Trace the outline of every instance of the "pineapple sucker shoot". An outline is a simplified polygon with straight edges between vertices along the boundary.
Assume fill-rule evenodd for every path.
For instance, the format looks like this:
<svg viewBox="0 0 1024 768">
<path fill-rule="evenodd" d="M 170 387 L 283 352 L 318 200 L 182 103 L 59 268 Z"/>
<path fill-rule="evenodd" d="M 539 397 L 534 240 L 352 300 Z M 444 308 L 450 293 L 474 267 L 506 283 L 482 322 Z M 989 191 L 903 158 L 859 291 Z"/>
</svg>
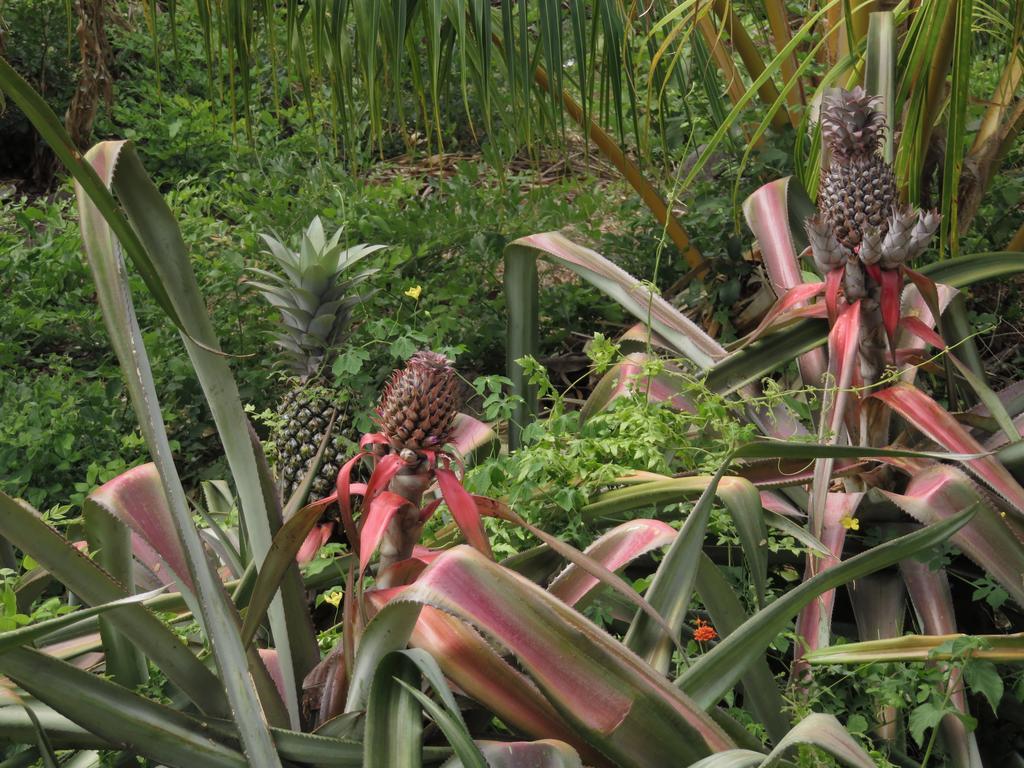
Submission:
<svg viewBox="0 0 1024 768">
<path fill-rule="evenodd" d="M 293 385 L 279 404 L 278 413 L 284 425 L 274 435 L 279 476 L 285 500 L 292 495 L 308 471 L 323 439 L 332 414 L 336 413 L 335 427 L 310 491 L 311 498 L 321 498 L 329 493 L 342 458 L 359 436 L 351 433 L 348 394 L 335 389 L 331 368 L 347 339 L 353 309 L 371 295 L 373 291 L 356 292 L 360 285 L 376 270 L 367 269 L 349 274 L 356 263 L 383 246 L 358 245 L 347 249 L 341 243 L 342 229 L 327 239 L 320 217 L 315 217 L 303 234 L 300 249 L 296 253 L 273 237 L 262 235 L 270 254 L 281 274 L 259 269 L 250 270 L 263 280 L 252 282 L 267 301 L 280 312 L 279 331 L 275 340 L 281 351 L 281 361 L 294 377 Z"/>
<path fill-rule="evenodd" d="M 817 214 L 804 222 L 814 262 L 823 274 L 843 269 L 841 285 L 847 302 L 861 301 L 860 368 L 865 385 L 876 383 L 885 367 L 886 353 L 892 354 L 892 342 L 895 332 L 894 317 L 898 322 L 902 276 L 895 280 L 885 278 L 884 273 L 899 272 L 905 263 L 923 253 L 939 225 L 939 215 L 899 205 L 894 172 L 879 154 L 886 128 L 885 117 L 877 108 L 879 101 L 858 86 L 851 91 L 837 90 L 825 95 L 820 115 L 822 136 L 830 151 L 830 162 L 821 174 Z"/>
</svg>

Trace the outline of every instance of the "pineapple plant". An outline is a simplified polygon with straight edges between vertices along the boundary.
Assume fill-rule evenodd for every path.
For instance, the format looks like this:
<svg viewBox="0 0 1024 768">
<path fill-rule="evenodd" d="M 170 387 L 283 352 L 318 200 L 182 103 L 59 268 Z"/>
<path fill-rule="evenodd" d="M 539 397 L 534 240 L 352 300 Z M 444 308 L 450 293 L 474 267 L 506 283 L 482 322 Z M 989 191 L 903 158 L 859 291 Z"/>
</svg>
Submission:
<svg viewBox="0 0 1024 768">
<path fill-rule="evenodd" d="M 820 114 L 822 137 L 830 152 L 829 162 L 821 171 L 817 214 L 804 222 L 814 262 L 824 275 L 835 274 L 828 284 L 841 287 L 847 303 L 860 302 L 860 373 L 865 384 L 877 383 L 886 365 L 886 354 L 893 353 L 906 262 L 922 254 L 940 224 L 937 212 L 924 212 L 899 203 L 894 172 L 879 152 L 887 128 L 884 114 L 878 108 L 879 100 L 859 86 L 850 91 L 840 89 L 825 95 Z"/>
<path fill-rule="evenodd" d="M 332 379 L 332 364 L 346 343 L 353 308 L 371 296 L 373 291 L 355 292 L 376 269 L 365 269 L 349 275 L 352 266 L 383 246 L 358 245 L 345 249 L 340 242 L 342 229 L 327 239 L 321 219 L 316 216 L 303 233 L 300 249 L 296 253 L 270 235 L 261 235 L 280 274 L 255 268 L 250 271 L 262 278 L 251 283 L 279 313 L 279 329 L 275 341 L 280 350 L 281 361 L 291 374 L 291 386 L 277 407 L 278 421 L 273 437 L 279 480 L 284 498 L 289 499 L 301 483 L 312 463 L 334 414 L 336 424 L 309 494 L 312 499 L 329 495 L 342 460 L 358 439 L 351 426 L 351 393 L 339 391 Z"/>
</svg>

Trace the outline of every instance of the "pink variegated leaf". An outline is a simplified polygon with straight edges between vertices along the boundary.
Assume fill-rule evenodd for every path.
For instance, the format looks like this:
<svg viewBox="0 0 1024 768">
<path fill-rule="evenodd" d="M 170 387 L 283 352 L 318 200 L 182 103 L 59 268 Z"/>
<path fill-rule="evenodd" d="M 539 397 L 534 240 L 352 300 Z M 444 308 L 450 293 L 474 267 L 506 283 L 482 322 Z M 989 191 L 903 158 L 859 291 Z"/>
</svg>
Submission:
<svg viewBox="0 0 1024 768">
<path fill-rule="evenodd" d="M 351 473 L 359 461 L 368 454 L 361 452 L 344 464 L 339 472 L 336 482 L 336 493 L 320 501 L 326 507 L 327 503 L 332 503 L 336 500 L 339 507 L 340 516 L 346 536 L 353 551 L 358 553 L 359 537 L 353 518 L 351 496 L 353 492 L 351 480 Z M 363 440 L 370 436 L 364 435 Z"/>
<path fill-rule="evenodd" d="M 391 481 L 406 464 L 399 454 L 391 453 L 379 459 L 366 485 L 364 500 L 364 505 L 371 504 L 376 497 L 386 489 Z"/>
<path fill-rule="evenodd" d="M 882 492 L 894 503 L 921 523 L 930 524 L 953 516 L 969 507 L 976 507 L 976 513 L 970 522 L 953 535 L 952 542 L 1004 587 L 1018 604 L 1024 604 L 1024 584 L 1021 579 L 1024 569 L 1024 546 L 1014 534 L 1001 514 L 989 501 L 984 493 L 960 470 L 953 466 L 938 464 L 912 478 L 904 494 Z"/>
<path fill-rule="evenodd" d="M 132 530 L 131 536 L 132 554 L 136 561 L 136 568 L 135 579 L 137 588 L 152 589 L 159 585 L 170 586 L 176 583 L 174 574 L 169 568 L 163 558 L 141 537 Z"/>
<path fill-rule="evenodd" d="M 498 440 L 497 435 L 489 425 L 465 413 L 458 413 L 454 419 L 449 442 L 461 456 L 468 456 L 487 445 Z"/>
<path fill-rule="evenodd" d="M 838 317 L 839 291 L 846 269 L 845 264 L 843 267 L 829 271 L 825 276 L 826 288 L 826 294 L 825 294 L 827 313 L 830 324 L 834 325 Z"/>
<path fill-rule="evenodd" d="M 401 496 L 390 491 L 382 491 L 369 502 L 367 511 L 363 517 L 359 537 L 359 576 L 364 572 L 372 556 L 380 544 L 388 524 L 401 509 L 413 506 L 408 500 Z"/>
<path fill-rule="evenodd" d="M 873 395 L 899 414 L 912 426 L 949 451 L 964 454 L 976 454 L 983 453 L 982 447 L 953 416 L 922 391 L 908 384 L 899 383 Z M 1013 478 L 1007 469 L 994 456 L 986 455 L 964 460 L 968 467 L 1007 500 L 1018 513 L 1024 513 L 1024 490 Z"/>
<path fill-rule="evenodd" d="M 649 346 L 665 352 L 673 352 L 673 347 L 669 342 L 644 323 L 635 323 L 619 336 L 618 340 L 624 350 L 640 347 L 645 349 Z"/>
<path fill-rule="evenodd" d="M 800 519 L 806 518 L 806 514 L 781 494 L 773 491 L 759 491 L 759 495 L 762 507 L 769 511 L 782 516 Z"/>
<path fill-rule="evenodd" d="M 838 444 L 842 436 L 841 431 L 847 416 L 847 405 L 854 376 L 858 369 L 857 362 L 859 350 L 861 317 L 859 300 L 844 310 L 829 333 L 829 375 L 834 384 L 834 390 L 827 392 L 826 403 L 822 411 L 820 441 L 829 444 Z M 825 509 L 826 497 L 835 461 L 832 457 L 815 459 L 809 511 L 809 521 L 812 534 L 820 536 Z"/>
<path fill-rule="evenodd" d="M 848 529 L 843 523 L 845 518 L 853 518 L 864 494 L 860 493 L 829 493 L 825 503 L 823 526 L 821 541 L 831 554 L 824 557 L 808 557 L 804 581 L 838 565 L 840 561 Z M 796 625 L 798 641 L 794 649 L 794 660 L 799 661 L 805 652 L 828 646 L 830 639 L 832 613 L 835 600 L 835 590 L 829 590 L 808 604 L 799 614 Z M 804 665 L 794 665 L 795 675 Z"/>
<path fill-rule="evenodd" d="M 280 665 L 280 661 L 277 649 L 261 648 L 257 650 L 260 658 L 267 670 L 277 689 L 280 696 L 284 699 L 286 695 L 286 689 L 283 674 Z"/>
<path fill-rule="evenodd" d="M 555 536 L 549 534 L 525 520 L 504 503 L 491 498 L 475 495 L 473 497 L 481 514 L 510 522 L 528 531 L 560 556 L 596 578 L 602 583 L 612 589 L 645 614 L 678 644 L 676 633 L 661 615 L 628 584 L 620 577 L 596 560 Z"/>
<path fill-rule="evenodd" d="M 439 498 L 433 500 L 425 505 L 421 510 L 419 518 L 420 523 L 424 523 L 430 519 L 439 507 L 443 500 L 444 499 Z"/>
<path fill-rule="evenodd" d="M 1008 440 L 1016 441 L 1021 439 L 1021 434 L 1017 426 L 1006 410 L 997 394 L 965 364 L 949 350 L 943 338 L 931 328 L 916 317 L 904 317 L 902 323 L 906 330 L 932 346 L 945 351 L 949 359 L 976 393 L 991 415 L 997 421 Z"/>
<path fill-rule="evenodd" d="M 392 587 L 405 586 L 414 582 L 430 563 L 418 557 L 412 557 L 394 563 L 378 574 L 376 582 L 380 586 Z"/>
<path fill-rule="evenodd" d="M 177 535 L 156 464 L 148 463 L 130 469 L 99 487 L 88 496 L 87 503 L 94 503 L 127 526 L 157 553 L 185 586 L 192 591 L 193 585 L 186 562 L 184 550 Z"/>
<path fill-rule="evenodd" d="M 742 347 L 756 340 L 775 324 L 792 318 L 795 310 L 808 307 L 802 306 L 823 292 L 827 286 L 823 283 L 801 283 L 791 288 L 775 303 L 755 329 L 743 339 Z"/>
<path fill-rule="evenodd" d="M 916 288 L 918 294 L 928 309 L 931 317 L 932 324 L 936 324 L 941 316 L 944 307 L 940 299 L 939 288 L 935 282 L 926 276 L 904 266 L 901 269 L 903 276 L 910 280 Z"/>
<path fill-rule="evenodd" d="M 444 553 L 392 604 L 400 610 L 407 601 L 437 609 L 470 625 L 516 657 L 521 669 L 529 676 L 581 740 L 588 741 L 611 762 L 643 768 L 662 768 L 667 765 L 688 765 L 716 751 L 736 746 L 721 728 L 675 686 L 570 607 L 526 579 L 494 563 L 470 547 L 461 546 Z M 388 606 L 373 621 L 382 617 Z"/>
<path fill-rule="evenodd" d="M 932 570 L 929 564 L 914 560 L 905 560 L 900 565 L 901 572 L 922 629 L 928 635 L 945 636 L 956 632 L 955 610 L 950 589 L 948 576 L 945 569 Z M 944 717 L 941 723 L 944 740 L 950 753 L 950 760 L 953 768 L 983 768 L 975 735 L 966 728 L 964 720 L 952 713 Z M 966 692 L 960 681 L 960 669 L 951 669 L 948 690 L 951 702 L 964 714 L 969 714 Z"/>
<path fill-rule="evenodd" d="M 903 286 L 903 277 L 900 270 L 881 270 L 880 309 L 891 353 L 895 353 L 896 345 L 896 333 L 900 318 L 901 298 Z"/>
<path fill-rule="evenodd" d="M 487 556 L 493 558 L 489 540 L 483 526 L 482 517 L 474 497 L 467 492 L 458 478 L 450 469 L 438 467 L 435 472 L 439 488 L 453 518 L 469 544 Z"/>
<path fill-rule="evenodd" d="M 476 743 L 490 768 L 584 768 L 580 756 L 568 743 L 552 739 L 529 742 L 476 741 Z M 456 768 L 456 763 L 448 762 L 441 768 Z"/>
<path fill-rule="evenodd" d="M 584 552 L 613 573 L 642 555 L 669 545 L 677 535 L 676 529 L 661 521 L 646 519 L 638 519 L 621 524 L 611 529 L 594 541 Z M 569 605 L 574 606 L 600 584 L 599 580 L 575 564 L 570 564 L 549 584 L 548 591 Z"/>
<path fill-rule="evenodd" d="M 610 368 L 602 377 L 592 391 L 580 412 L 581 423 L 610 406 L 614 401 L 635 391 L 646 395 L 650 402 L 668 402 L 677 410 L 690 412 L 695 410 L 693 404 L 679 393 L 680 385 L 679 372 L 669 365 L 656 375 L 643 375 L 645 364 L 652 358 L 645 353 L 635 352 L 629 354 Z"/>
<path fill-rule="evenodd" d="M 571 728 L 531 680 L 508 663 L 472 626 L 437 609 L 423 606 L 409 640 L 410 646 L 426 650 L 436 660 L 445 676 L 465 694 L 483 705 L 507 724 L 534 738 L 553 738 L 568 742 L 593 760 L 594 766 L 605 763 L 588 743 Z M 365 594 L 372 615 L 404 593 L 403 589 L 371 590 Z"/>
<path fill-rule="evenodd" d="M 781 297 L 789 290 L 803 283 L 803 279 L 790 228 L 788 201 L 789 203 L 789 177 L 769 182 L 757 190 L 744 201 L 743 210 L 748 226 L 756 238 L 774 291 Z M 799 366 L 805 385 L 817 386 L 826 370 L 827 365 L 823 349 L 814 349 L 800 356 Z"/>
<path fill-rule="evenodd" d="M 327 542 L 334 531 L 335 525 L 332 521 L 321 525 L 315 525 L 305 538 L 296 555 L 296 560 L 299 565 L 304 565 L 312 561 L 316 556 L 319 551 Z"/>
<path fill-rule="evenodd" d="M 698 326 L 646 284 L 631 276 L 615 264 L 594 251 L 578 245 L 556 231 L 527 236 L 514 241 L 511 246 L 535 250 L 541 256 L 569 268 L 614 299 L 635 317 L 650 326 L 678 352 L 686 356 L 703 370 L 725 356 L 725 350 Z"/>
</svg>

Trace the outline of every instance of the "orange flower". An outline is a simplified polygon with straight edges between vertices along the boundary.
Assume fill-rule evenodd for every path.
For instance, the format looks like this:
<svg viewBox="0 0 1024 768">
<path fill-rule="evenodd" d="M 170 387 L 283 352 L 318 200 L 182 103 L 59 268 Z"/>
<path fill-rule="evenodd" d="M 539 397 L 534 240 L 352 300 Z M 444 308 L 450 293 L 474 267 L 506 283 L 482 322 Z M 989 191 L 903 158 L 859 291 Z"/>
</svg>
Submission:
<svg viewBox="0 0 1024 768">
<path fill-rule="evenodd" d="M 714 627 L 699 618 L 694 621 L 696 628 L 694 632 L 694 639 L 700 642 L 705 642 L 717 639 L 718 634 Z"/>
</svg>

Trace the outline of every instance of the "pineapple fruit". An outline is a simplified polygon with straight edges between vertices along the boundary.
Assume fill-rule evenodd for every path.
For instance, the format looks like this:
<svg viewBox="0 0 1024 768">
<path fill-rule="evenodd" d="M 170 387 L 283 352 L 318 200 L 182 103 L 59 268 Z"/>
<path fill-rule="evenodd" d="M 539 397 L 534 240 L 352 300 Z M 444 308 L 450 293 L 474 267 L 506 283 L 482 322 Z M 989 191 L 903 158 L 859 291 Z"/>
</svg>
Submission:
<svg viewBox="0 0 1024 768">
<path fill-rule="evenodd" d="M 876 109 L 877 99 L 868 95 L 859 85 L 852 91 L 840 91 L 824 97 L 821 115 L 822 136 L 831 153 L 830 163 L 822 172 L 819 188 L 819 209 L 841 244 L 852 252 L 860 245 L 865 229 L 885 230 L 894 204 L 897 199 L 895 178 L 891 169 L 879 154 L 886 128 L 884 115 Z"/>
<path fill-rule="evenodd" d="M 885 115 L 877 109 L 879 100 L 856 86 L 852 91 L 836 90 L 824 97 L 820 117 L 823 140 L 830 150 L 830 161 L 821 173 L 817 214 L 804 222 L 814 262 L 824 275 L 841 269 L 842 288 L 847 302 L 861 301 L 860 369 L 865 384 L 876 383 L 885 367 L 886 352 L 890 353 L 898 319 L 903 264 L 923 253 L 939 225 L 940 217 L 936 212 L 924 212 L 907 205 L 900 205 L 893 171 L 879 153 L 886 130 Z"/>
<path fill-rule="evenodd" d="M 280 314 L 280 331 L 275 339 L 283 361 L 293 377 L 293 384 L 277 408 L 280 424 L 273 435 L 279 480 L 284 498 L 289 499 L 304 478 L 318 450 L 333 413 L 336 424 L 309 494 L 311 498 L 320 498 L 330 493 L 341 463 L 359 437 L 350 433 L 349 393 L 337 391 L 333 386 L 331 368 L 346 340 L 353 308 L 370 296 L 373 291 L 355 291 L 376 270 L 367 269 L 348 275 L 349 270 L 358 262 L 383 246 L 358 245 L 347 249 L 340 244 L 341 229 L 328 239 L 320 219 L 316 216 L 304 232 L 299 251 L 295 252 L 273 237 L 263 235 L 269 254 L 282 274 L 254 268 L 251 272 L 263 279 L 251 282 Z"/>
<path fill-rule="evenodd" d="M 430 351 L 420 351 L 407 361 L 405 368 L 395 371 L 390 381 L 383 390 L 377 409 L 377 420 L 381 432 L 395 451 L 440 450 L 449 438 L 453 422 L 461 404 L 461 387 L 457 373 L 446 356 Z"/>
</svg>

